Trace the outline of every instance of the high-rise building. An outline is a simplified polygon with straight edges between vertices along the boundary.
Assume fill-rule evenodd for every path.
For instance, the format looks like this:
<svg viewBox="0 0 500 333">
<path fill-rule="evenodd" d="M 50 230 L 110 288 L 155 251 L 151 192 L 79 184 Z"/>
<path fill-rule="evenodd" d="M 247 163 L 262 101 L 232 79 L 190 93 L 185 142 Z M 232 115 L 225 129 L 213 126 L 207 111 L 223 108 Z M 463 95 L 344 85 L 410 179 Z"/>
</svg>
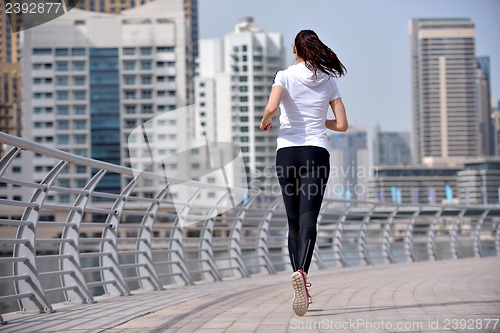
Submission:
<svg viewBox="0 0 500 333">
<path fill-rule="evenodd" d="M 2 6 L 2 11 L 0 11 L 0 63 L 18 63 L 20 58 L 20 36 L 18 32 L 14 33 L 12 29 L 11 20 L 12 18 L 14 26 L 17 24 L 18 18 L 16 15 L 12 15 L 10 18 L 3 9 L 4 5 L 0 0 L 0 6 Z"/>
<path fill-rule="evenodd" d="M 240 146 L 249 176 L 250 186 L 255 188 L 268 189 L 276 183 L 275 173 L 268 168 L 275 165 L 276 140 L 279 127 L 275 120 L 275 127 L 270 131 L 264 132 L 259 129 L 261 119 L 276 72 L 284 68 L 284 46 L 281 34 L 266 32 L 257 27 L 252 18 L 247 17 L 236 23 L 234 32 L 228 34 L 222 38 L 205 40 L 200 40 L 199 75 L 195 82 L 196 107 L 209 140 L 233 142 Z"/>
<path fill-rule="evenodd" d="M 21 66 L 19 62 L 20 53 L 19 40 L 19 33 L 14 33 L 11 28 L 10 20 L 4 10 L 0 10 L 0 15 L 0 106 L 0 131 L 14 135 L 20 136 L 21 132 L 21 115 L 22 97 Z M 3 148 L 0 144 L 0 157 L 3 153 Z M 0 2 L 0 7 L 4 7 Z M 12 19 L 16 19 L 14 16 Z"/>
<path fill-rule="evenodd" d="M 412 83 L 413 99 L 413 148 L 414 162 L 437 164 L 458 162 L 467 157 L 476 157 L 481 155 L 481 139 L 478 109 L 477 68 L 475 52 L 475 24 L 469 19 L 453 18 L 443 19 L 414 19 L 409 22 L 409 30 L 411 49 Z"/>
<path fill-rule="evenodd" d="M 368 145 L 368 135 L 367 131 L 353 128 L 351 127 L 347 133 L 329 133 L 331 145 L 330 177 L 326 197 L 335 198 L 345 198 L 343 199 L 355 198 L 365 200 L 367 199 L 367 182 L 370 175 L 370 171 Z"/>
<path fill-rule="evenodd" d="M 381 131 L 376 128 L 375 135 L 373 142 L 373 164 L 377 166 L 380 165 L 406 165 L 411 164 L 410 136 L 410 132 L 391 132 Z"/>
<path fill-rule="evenodd" d="M 195 62 L 198 56 L 198 0 L 183 0 L 184 4 L 184 11 L 186 23 L 185 28 L 186 29 L 185 33 L 190 39 L 190 43 L 186 43 L 186 56 L 187 70 L 186 75 L 188 94 L 188 104 L 192 104 L 194 101 L 194 88 Z M 78 8 L 96 12 L 115 13 L 119 13 L 125 10 L 144 5 L 156 0 L 80 0 L 77 5 Z"/>
<path fill-rule="evenodd" d="M 187 35 L 184 0 L 158 0 L 143 6 L 124 11 L 120 15 L 99 13 L 74 9 L 57 19 L 24 32 L 23 65 L 24 69 L 24 137 L 54 148 L 116 164 L 131 165 L 131 158 L 151 153 L 127 144 L 130 133 L 137 127 L 159 114 L 185 106 L 188 102 L 187 76 L 189 63 L 185 61 L 191 39 Z M 163 126 L 163 133 L 155 139 L 167 153 L 176 153 L 187 140 L 188 130 L 179 132 L 179 128 L 188 128 L 188 115 L 178 112 L 170 112 L 171 117 Z M 90 179 L 93 171 L 82 167 L 66 171 L 57 178 L 61 186 L 80 188 Z M 54 162 L 46 157 L 34 157 L 34 180 L 40 180 Z M 109 192 L 118 192 L 128 180 L 111 174 L 100 184 Z M 148 197 L 155 194 L 146 180 L 136 187 L 137 194 Z M 69 194 L 60 194 L 59 202 L 67 202 L 71 199 Z M 153 152 L 164 156 L 165 151 Z"/>
<path fill-rule="evenodd" d="M 489 57 L 477 57 L 477 93 L 478 97 L 477 102 L 479 128 L 480 132 L 480 152 L 482 156 L 490 156 L 494 154 L 494 148 L 493 127 L 491 115 L 492 111 L 491 107 L 490 84 L 490 64 Z"/>
<path fill-rule="evenodd" d="M 492 134 L 493 140 L 492 138 L 494 150 L 493 155 L 496 156 L 500 156 L 500 101 L 496 103 L 498 105 L 494 108 L 492 108 Z"/>
</svg>

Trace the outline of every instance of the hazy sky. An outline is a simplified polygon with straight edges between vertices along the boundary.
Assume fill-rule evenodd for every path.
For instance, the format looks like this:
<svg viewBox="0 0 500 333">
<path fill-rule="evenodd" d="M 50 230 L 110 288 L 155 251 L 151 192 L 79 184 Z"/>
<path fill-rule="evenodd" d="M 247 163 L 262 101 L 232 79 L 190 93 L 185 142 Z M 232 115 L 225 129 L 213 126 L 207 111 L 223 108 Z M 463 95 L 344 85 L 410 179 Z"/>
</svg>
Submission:
<svg viewBox="0 0 500 333">
<path fill-rule="evenodd" d="M 239 18 L 245 16 L 253 16 L 257 25 L 266 31 L 283 33 L 285 45 L 290 46 L 289 63 L 292 63 L 291 45 L 297 32 L 302 29 L 314 29 L 321 39 L 335 51 L 348 70 L 347 76 L 338 80 L 343 100 L 346 106 L 350 123 L 370 129 L 378 122 L 384 130 L 411 130 L 411 102 L 408 23 L 409 18 L 456 17 L 471 18 L 476 25 L 476 56 L 490 56 L 491 76 L 491 91 L 495 100 L 500 100 L 500 0 L 308 0 L 199 0 L 199 22 L 200 38 L 209 38 L 220 37 L 232 31 Z"/>
</svg>

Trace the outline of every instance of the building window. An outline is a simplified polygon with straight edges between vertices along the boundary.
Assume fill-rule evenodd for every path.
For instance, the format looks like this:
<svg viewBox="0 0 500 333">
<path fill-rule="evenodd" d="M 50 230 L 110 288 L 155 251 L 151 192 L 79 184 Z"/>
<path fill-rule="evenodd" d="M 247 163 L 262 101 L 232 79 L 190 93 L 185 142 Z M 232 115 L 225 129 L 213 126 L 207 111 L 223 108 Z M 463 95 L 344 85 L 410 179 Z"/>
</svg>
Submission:
<svg viewBox="0 0 500 333">
<path fill-rule="evenodd" d="M 22 167 L 20 166 L 13 166 L 12 168 L 12 172 L 15 173 L 21 173 L 22 171 Z"/>
<path fill-rule="evenodd" d="M 59 86 L 67 86 L 68 84 L 68 77 L 64 76 L 60 76 L 56 77 L 56 85 Z"/>
<path fill-rule="evenodd" d="M 127 70 L 134 70 L 135 68 L 135 61 L 124 61 L 124 69 Z"/>
<path fill-rule="evenodd" d="M 78 105 L 74 107 L 75 113 L 76 114 L 78 115 L 82 115 L 86 114 L 86 106 L 84 105 Z"/>
<path fill-rule="evenodd" d="M 142 113 L 153 113 L 153 106 L 151 105 L 142 105 Z"/>
<path fill-rule="evenodd" d="M 57 138 L 57 144 L 62 145 L 70 144 L 69 143 L 69 136 L 67 135 L 58 135 Z"/>
<path fill-rule="evenodd" d="M 86 166 L 78 165 L 76 167 L 76 172 L 81 174 L 82 173 L 86 173 Z"/>
<path fill-rule="evenodd" d="M 123 48 L 123 54 L 126 55 L 134 55 L 135 53 L 135 48 L 127 47 L 125 48 Z"/>
<path fill-rule="evenodd" d="M 86 54 L 85 49 L 83 48 L 73 48 L 72 51 L 72 56 L 85 56 Z"/>
<path fill-rule="evenodd" d="M 75 149 L 74 152 L 75 155 L 86 157 L 87 155 L 87 150 L 85 149 Z"/>
<path fill-rule="evenodd" d="M 56 94 L 57 96 L 57 100 L 61 101 L 64 100 L 68 100 L 68 91 L 57 91 Z"/>
<path fill-rule="evenodd" d="M 175 48 L 176 47 L 170 46 L 159 46 L 161 47 L 157 47 L 156 51 L 160 53 L 161 52 L 167 52 L 169 53 L 174 52 Z"/>
<path fill-rule="evenodd" d="M 58 185 L 61 187 L 69 188 L 70 186 L 70 180 L 68 179 L 59 179 L 58 181 Z"/>
<path fill-rule="evenodd" d="M 128 114 L 132 114 L 136 113 L 136 106 L 134 105 L 126 105 L 126 113 Z"/>
<path fill-rule="evenodd" d="M 67 115 L 69 114 L 69 110 L 68 106 L 62 105 L 58 106 L 57 107 L 57 114 L 60 115 Z"/>
<path fill-rule="evenodd" d="M 55 51 L 55 55 L 58 56 L 68 56 L 69 54 L 69 50 L 65 48 L 56 48 Z"/>
<path fill-rule="evenodd" d="M 125 99 L 135 99 L 135 91 L 125 91 Z"/>
<path fill-rule="evenodd" d="M 74 128 L 77 129 L 86 129 L 86 120 L 75 120 L 74 123 Z"/>
<path fill-rule="evenodd" d="M 77 76 L 79 77 L 74 77 L 74 85 L 77 86 L 81 86 L 85 85 L 85 77 Z"/>
<path fill-rule="evenodd" d="M 73 70 L 78 71 L 84 71 L 85 69 L 85 62 L 80 61 L 77 61 L 73 62 Z"/>
<path fill-rule="evenodd" d="M 69 129 L 69 121 L 67 120 L 58 120 L 57 123 L 57 128 L 60 129 L 66 130 Z"/>
<path fill-rule="evenodd" d="M 56 62 L 56 71 L 68 71 L 68 62 Z"/>
<path fill-rule="evenodd" d="M 142 90 L 141 93 L 141 98 L 144 99 L 150 99 L 152 96 L 152 91 L 150 90 Z"/>
<path fill-rule="evenodd" d="M 86 99 L 86 95 L 85 91 L 74 91 L 74 99 L 77 100 L 84 100 Z"/>
<path fill-rule="evenodd" d="M 135 83 L 135 76 L 125 76 L 125 84 L 128 85 L 134 85 Z"/>
<path fill-rule="evenodd" d="M 141 55 L 151 55 L 152 53 L 152 48 L 150 47 L 141 47 L 140 50 Z"/>
<path fill-rule="evenodd" d="M 85 144 L 86 142 L 86 136 L 84 135 L 76 135 L 75 138 L 75 143 L 78 144 Z"/>
<path fill-rule="evenodd" d="M 152 64 L 151 61 L 141 61 L 141 69 L 144 70 L 150 70 L 152 68 Z"/>
<path fill-rule="evenodd" d="M 126 120 L 125 123 L 125 128 L 135 128 L 136 126 L 136 121 L 134 120 Z"/>
<path fill-rule="evenodd" d="M 141 83 L 144 84 L 151 84 L 152 82 L 152 76 L 147 75 L 143 75 L 142 77 L 141 75 Z"/>
<path fill-rule="evenodd" d="M 48 55 L 52 54 L 52 49 L 48 48 L 34 48 L 33 50 L 33 54 L 36 55 Z"/>
</svg>

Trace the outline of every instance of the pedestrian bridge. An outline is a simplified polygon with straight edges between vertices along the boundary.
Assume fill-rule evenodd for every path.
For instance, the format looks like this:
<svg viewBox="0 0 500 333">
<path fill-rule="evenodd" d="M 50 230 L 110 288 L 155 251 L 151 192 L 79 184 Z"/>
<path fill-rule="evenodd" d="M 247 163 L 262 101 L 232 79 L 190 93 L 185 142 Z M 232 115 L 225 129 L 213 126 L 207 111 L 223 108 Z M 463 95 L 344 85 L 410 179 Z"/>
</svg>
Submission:
<svg viewBox="0 0 500 333">
<path fill-rule="evenodd" d="M 170 178 L 168 183 L 157 175 L 85 158 L 50 148 L 0 132 L 0 143 L 10 147 L 0 161 L 0 304 L 6 331 L 65 331 L 70 330 L 151 331 L 186 330 L 285 331 L 323 324 L 332 316 L 347 322 L 355 317 L 378 323 L 382 319 L 419 320 L 440 320 L 440 326 L 448 313 L 455 319 L 478 319 L 486 330 L 500 330 L 492 326 L 499 313 L 500 206 L 417 205 L 335 200 L 325 200 L 319 217 L 318 240 L 311 270 L 312 291 L 317 301 L 305 317 L 291 317 L 290 293 L 287 275 L 290 271 L 286 247 L 286 216 L 280 197 L 262 192 Z M 41 182 L 33 182 L 31 174 L 11 172 L 22 153 L 50 158 L 53 163 Z M 66 187 L 57 180 L 69 166 L 92 168 L 94 176 L 81 188 Z M 151 198 L 133 196 L 133 190 L 142 179 L 166 182 Z M 130 180 L 119 194 L 106 192 L 105 176 L 111 174 Z M 206 205 L 196 201 L 199 191 L 206 188 L 224 193 L 216 205 Z M 177 183 L 191 189 L 188 199 L 181 202 L 168 196 L 170 186 Z M 231 207 L 230 194 L 245 193 L 245 201 Z M 64 203 L 49 200 L 61 194 L 71 194 L 76 200 Z M 29 199 L 10 196 L 10 191 L 24 191 Z M 489 327 L 484 326 L 486 318 L 492 320 Z"/>
</svg>

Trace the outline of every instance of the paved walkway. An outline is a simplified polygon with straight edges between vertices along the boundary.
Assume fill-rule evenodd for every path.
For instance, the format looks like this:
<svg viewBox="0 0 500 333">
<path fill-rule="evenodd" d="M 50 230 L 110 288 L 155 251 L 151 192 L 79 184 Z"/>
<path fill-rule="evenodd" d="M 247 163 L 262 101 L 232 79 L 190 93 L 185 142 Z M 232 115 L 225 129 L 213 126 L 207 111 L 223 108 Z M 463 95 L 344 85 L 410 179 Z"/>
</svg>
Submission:
<svg viewBox="0 0 500 333">
<path fill-rule="evenodd" d="M 0 328 L 2 332 L 210 332 L 398 332 L 406 331 L 421 332 L 453 331 L 458 332 L 500 332 L 500 257 L 477 259 L 467 259 L 335 269 L 311 272 L 310 279 L 313 285 L 311 292 L 315 301 L 303 318 L 295 316 L 291 308 L 292 290 L 289 281 L 289 274 L 264 276 L 184 287 L 173 287 L 163 291 L 139 292 L 129 297 L 99 297 L 98 303 L 89 305 L 61 305 L 55 314 L 14 313 L 3 316 L 10 323 Z"/>
</svg>

